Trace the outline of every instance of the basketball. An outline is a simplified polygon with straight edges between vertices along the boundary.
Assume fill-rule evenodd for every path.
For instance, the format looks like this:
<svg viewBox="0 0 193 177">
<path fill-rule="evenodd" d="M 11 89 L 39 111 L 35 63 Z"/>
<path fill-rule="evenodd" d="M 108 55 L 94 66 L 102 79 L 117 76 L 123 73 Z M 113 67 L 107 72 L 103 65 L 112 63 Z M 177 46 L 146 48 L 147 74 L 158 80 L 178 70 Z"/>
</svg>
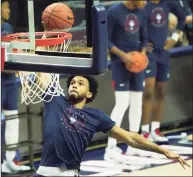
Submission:
<svg viewBox="0 0 193 177">
<path fill-rule="evenodd" d="M 45 9 L 43 12 L 42 17 L 42 23 L 45 30 L 52 30 L 56 29 L 58 30 L 67 29 L 72 27 L 74 22 L 74 16 L 72 10 L 66 5 L 62 3 L 54 3 L 45 8 L 47 9 Z"/>
<path fill-rule="evenodd" d="M 135 52 L 131 52 L 131 60 L 135 63 L 130 67 L 128 67 L 126 63 L 126 68 L 130 71 L 136 73 L 140 72 L 146 69 L 146 68 L 148 64 L 148 60 L 147 56 L 141 53 L 142 52 L 134 51 Z"/>
</svg>

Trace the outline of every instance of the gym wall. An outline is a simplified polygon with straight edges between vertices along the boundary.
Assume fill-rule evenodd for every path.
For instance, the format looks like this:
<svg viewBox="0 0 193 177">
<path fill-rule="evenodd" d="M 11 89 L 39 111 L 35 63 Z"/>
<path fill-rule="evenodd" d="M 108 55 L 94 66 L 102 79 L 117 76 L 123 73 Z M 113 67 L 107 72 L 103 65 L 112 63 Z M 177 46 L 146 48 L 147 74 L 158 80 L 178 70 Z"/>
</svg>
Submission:
<svg viewBox="0 0 193 177">
<path fill-rule="evenodd" d="M 171 78 L 168 87 L 165 104 L 164 118 L 161 125 L 173 125 L 190 120 L 191 120 L 192 116 L 192 83 L 193 85 L 192 76 L 192 54 L 185 56 L 177 56 L 171 58 Z M 111 86 L 111 69 L 107 74 L 97 77 L 100 87 L 98 95 L 94 103 L 88 105 L 102 110 L 109 116 L 114 106 L 114 95 L 113 90 Z M 15 32 L 23 32 L 28 31 L 28 23 L 27 16 L 24 17 L 23 14 L 27 14 L 27 10 L 26 6 L 27 1 L 19 0 L 11 1 L 10 0 L 12 12 L 10 22 L 13 25 Z M 39 114 L 43 106 L 42 102 L 41 104 L 33 105 L 31 107 L 31 111 L 34 113 L 32 116 L 32 124 L 33 140 L 40 142 L 42 141 L 42 116 L 33 115 L 35 114 Z M 55 0 L 34 0 L 35 12 L 35 24 L 37 32 L 42 30 L 41 19 L 41 14 L 45 7 L 50 4 L 57 1 Z M 28 139 L 28 134 L 27 115 L 25 114 L 23 119 L 20 119 L 20 141 L 24 141 Z M 122 128 L 128 129 L 128 115 L 126 111 L 122 124 Z M 94 141 L 104 139 L 107 137 L 102 133 L 97 133 L 93 140 Z M 109 6 L 118 1 L 106 0 L 102 0 L 105 6 Z M 27 107 L 23 104 L 21 105 L 19 99 L 19 112 L 25 112 Z M 80 24 L 84 18 L 82 15 L 76 15 L 79 19 L 76 20 L 75 26 Z M 19 148 L 23 154 L 28 154 L 28 148 L 26 147 Z M 38 145 L 34 145 L 34 150 L 40 152 L 42 147 Z M 66 79 L 62 77 L 61 84 L 65 89 L 66 85 L 65 83 Z M 84 9 L 76 9 L 75 13 L 80 14 L 80 12 L 84 13 Z M 24 9 L 25 13 L 18 11 L 18 8 Z M 68 0 L 64 0 L 64 2 L 68 2 L 68 1 L 76 3 L 76 1 Z M 192 44 L 192 40 L 190 43 Z"/>
</svg>

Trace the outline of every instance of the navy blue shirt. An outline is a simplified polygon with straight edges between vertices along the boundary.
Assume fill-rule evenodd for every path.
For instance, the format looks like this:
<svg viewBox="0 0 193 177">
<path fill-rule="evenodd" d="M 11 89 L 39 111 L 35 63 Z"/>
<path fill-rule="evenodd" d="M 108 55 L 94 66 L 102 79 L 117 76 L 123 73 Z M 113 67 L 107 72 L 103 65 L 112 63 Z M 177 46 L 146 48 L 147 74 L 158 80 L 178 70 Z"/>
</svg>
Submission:
<svg viewBox="0 0 193 177">
<path fill-rule="evenodd" d="M 167 41 L 168 33 L 168 18 L 170 11 L 178 17 L 178 22 L 177 29 L 179 30 L 183 30 L 185 23 L 185 14 L 184 12 L 177 2 L 173 0 L 162 0 L 157 4 L 153 3 L 150 1 L 148 1 L 146 6 L 145 8 L 147 13 L 148 23 L 147 28 L 148 26 L 148 42 L 150 42 L 154 44 L 154 49 L 157 50 L 163 49 L 166 39 Z"/>
<path fill-rule="evenodd" d="M 1 75 L 1 82 L 3 85 L 8 84 L 15 84 L 16 82 L 16 78 L 15 73 L 6 73 L 2 72 Z M 5 22 L 4 22 L 1 27 L 1 35 L 4 36 L 8 34 L 12 34 L 13 32 L 13 28 L 9 23 Z"/>
<path fill-rule="evenodd" d="M 79 109 L 72 107 L 71 103 L 67 100 L 65 96 L 58 96 L 60 97 L 55 97 L 49 102 L 45 102 L 44 109 L 44 142 L 40 166 L 63 167 L 67 169 L 79 169 L 80 167 L 81 159 L 93 136 L 97 132 L 101 131 L 105 133 L 111 129 L 112 129 L 115 124 L 107 115 L 100 111 L 96 109 L 88 108 Z"/>
<path fill-rule="evenodd" d="M 147 24 L 145 10 L 143 9 L 139 9 L 131 10 L 126 7 L 123 3 L 117 3 L 119 4 L 115 4 L 108 8 L 107 12 L 108 36 L 108 48 L 110 49 L 114 46 L 126 52 L 137 50 L 138 51 L 147 45 Z"/>
</svg>

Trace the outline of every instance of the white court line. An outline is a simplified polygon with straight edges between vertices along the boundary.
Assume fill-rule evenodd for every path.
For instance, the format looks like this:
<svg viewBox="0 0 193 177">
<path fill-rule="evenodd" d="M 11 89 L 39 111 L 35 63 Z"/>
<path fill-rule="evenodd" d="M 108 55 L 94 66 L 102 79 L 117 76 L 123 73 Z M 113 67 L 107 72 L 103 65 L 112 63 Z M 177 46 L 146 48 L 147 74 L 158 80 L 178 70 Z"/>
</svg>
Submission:
<svg viewBox="0 0 193 177">
<path fill-rule="evenodd" d="M 118 170 L 122 171 L 124 169 L 119 169 L 105 168 L 100 167 L 86 166 L 81 166 L 81 171 L 89 171 L 94 173 L 99 172 L 105 172 L 103 171 L 108 172 L 112 171 L 110 172 L 114 171 L 117 172 Z"/>
<path fill-rule="evenodd" d="M 154 164 L 164 164 L 172 162 L 172 160 L 168 159 L 152 158 L 151 156 L 150 158 L 148 157 L 132 156 L 125 156 L 124 158 L 124 162 L 128 164 L 138 165 L 147 164 L 145 165 Z"/>
<path fill-rule="evenodd" d="M 111 163 L 108 161 L 109 162 L 105 161 L 87 161 L 83 163 L 81 163 L 81 168 L 87 169 L 85 168 L 88 167 L 93 167 L 100 168 L 104 170 L 105 169 L 109 169 L 107 168 L 114 169 L 130 170 L 132 171 L 141 169 L 147 166 L 145 165 L 147 164 L 143 165 L 145 164 L 140 165 L 142 164 L 138 165 L 131 165 L 123 164 Z"/>
<path fill-rule="evenodd" d="M 88 175 L 85 176 L 113 176 L 121 174 L 123 172 L 120 170 L 116 170 L 118 171 L 112 170 L 114 171 L 109 171 L 105 172 L 107 171 L 100 173 L 99 173 Z M 84 176 L 86 175 L 81 175 Z"/>
<path fill-rule="evenodd" d="M 181 154 L 193 154 L 192 149 L 192 147 L 185 147 L 181 146 L 167 145 L 161 145 L 161 147 L 163 147 L 175 152 Z"/>
</svg>

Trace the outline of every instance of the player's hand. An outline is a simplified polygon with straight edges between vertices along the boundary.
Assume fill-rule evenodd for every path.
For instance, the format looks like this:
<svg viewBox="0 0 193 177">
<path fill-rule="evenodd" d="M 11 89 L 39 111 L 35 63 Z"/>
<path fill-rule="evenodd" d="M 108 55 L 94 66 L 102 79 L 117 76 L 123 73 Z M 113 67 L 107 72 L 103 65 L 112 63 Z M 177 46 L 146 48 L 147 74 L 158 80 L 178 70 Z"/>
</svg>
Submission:
<svg viewBox="0 0 193 177">
<path fill-rule="evenodd" d="M 143 53 L 142 52 L 143 56 L 144 54 L 147 59 L 147 67 L 149 64 L 149 60 L 147 55 Z"/>
<path fill-rule="evenodd" d="M 153 49 L 153 44 L 152 43 L 148 43 L 146 49 L 147 47 L 147 51 L 151 53 L 153 52 L 154 48 Z"/>
<path fill-rule="evenodd" d="M 169 50 L 173 48 L 175 46 L 176 42 L 176 41 L 172 39 L 168 39 L 165 43 L 164 50 Z"/>
<path fill-rule="evenodd" d="M 131 68 L 133 64 L 134 64 L 136 63 L 132 60 L 131 59 L 132 52 L 128 52 L 130 53 L 125 53 L 122 57 L 122 61 L 127 65 L 127 69 Z"/>
<path fill-rule="evenodd" d="M 177 160 L 185 170 L 185 166 L 191 167 L 190 166 L 182 157 L 179 157 L 181 156 L 175 153 L 170 151 L 167 151 L 163 154 L 169 159 Z"/>
</svg>

